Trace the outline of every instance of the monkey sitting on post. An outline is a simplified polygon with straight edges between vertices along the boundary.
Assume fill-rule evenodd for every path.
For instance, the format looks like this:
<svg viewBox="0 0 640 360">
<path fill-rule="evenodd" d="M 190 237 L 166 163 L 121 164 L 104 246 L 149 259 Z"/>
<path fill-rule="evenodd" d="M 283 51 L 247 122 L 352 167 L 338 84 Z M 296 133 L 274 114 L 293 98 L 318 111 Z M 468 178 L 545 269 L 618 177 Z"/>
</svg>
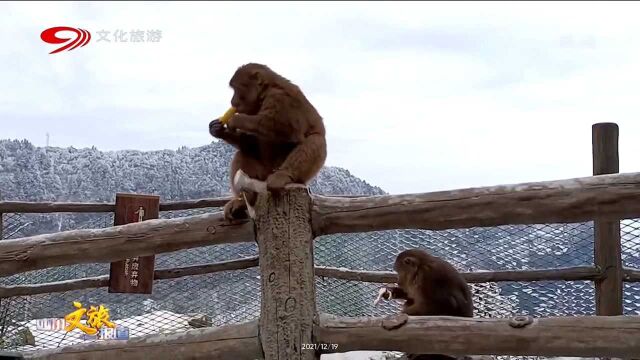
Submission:
<svg viewBox="0 0 640 360">
<path fill-rule="evenodd" d="M 322 118 L 298 86 L 263 64 L 249 63 L 239 67 L 232 76 L 229 83 L 234 92 L 231 102 L 232 107 L 229 114 L 209 122 L 209 134 L 234 146 L 237 150 L 230 164 L 231 187 L 234 198 L 224 206 L 224 215 L 227 220 L 244 219 L 249 215 L 247 205 L 253 206 L 257 197 L 257 193 L 246 191 L 242 193 L 234 184 L 234 178 L 238 170 L 242 170 L 249 178 L 265 181 L 269 191 L 277 193 L 283 190 L 286 185 L 293 183 L 307 184 L 312 181 L 324 165 L 327 155 L 324 123 Z"/>
<path fill-rule="evenodd" d="M 449 263 L 443 259 L 436 257 L 421 249 L 410 249 L 400 253 L 395 260 L 394 269 L 398 275 L 398 281 L 397 286 L 381 288 L 379 296 L 374 303 L 375 304 L 382 298 L 386 300 L 397 299 L 405 300 L 402 311 L 406 314 L 412 316 L 444 316 L 473 317 L 473 307 L 471 291 L 464 277 Z M 413 360 L 452 360 L 457 358 L 451 356 L 436 354 L 408 354 L 407 358 Z"/>
</svg>

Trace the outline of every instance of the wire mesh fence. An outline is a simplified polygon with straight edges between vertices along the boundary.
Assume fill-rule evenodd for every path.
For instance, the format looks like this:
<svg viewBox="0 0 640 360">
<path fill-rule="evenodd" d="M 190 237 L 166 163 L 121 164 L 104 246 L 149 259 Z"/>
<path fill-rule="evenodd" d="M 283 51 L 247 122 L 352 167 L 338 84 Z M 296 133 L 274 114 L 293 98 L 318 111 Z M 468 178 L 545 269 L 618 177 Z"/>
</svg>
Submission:
<svg viewBox="0 0 640 360">
<path fill-rule="evenodd" d="M 392 271 L 392 265 L 396 255 L 406 249 L 421 248 L 452 263 L 460 271 L 521 270 L 589 265 L 593 265 L 593 223 L 576 224 L 553 224 L 522 226 L 508 226 L 435 231 L 413 230 L 399 230 L 367 233 L 343 234 L 322 237 L 316 240 L 316 265 L 375 271 Z M 505 317 L 517 314 L 527 314 L 538 316 L 581 314 L 595 314 L 593 282 L 546 281 L 542 282 L 510 282 L 471 284 L 475 307 L 474 316 L 483 317 Z M 399 306 L 395 303 L 373 306 L 373 301 L 381 284 L 376 284 L 335 279 L 321 279 L 318 283 L 318 304 L 321 311 L 347 316 L 377 316 L 397 312 Z"/>
<path fill-rule="evenodd" d="M 620 225 L 621 229 L 621 255 L 623 266 L 629 268 L 640 269 L 640 219 L 632 219 L 630 220 L 623 220 Z M 623 303 L 625 315 L 640 315 L 640 283 L 625 283 L 623 289 Z"/>
<path fill-rule="evenodd" d="M 87 308 L 103 304 L 109 309 L 111 321 L 127 329 L 129 337 L 186 330 L 192 328 L 224 325 L 257 319 L 260 309 L 260 281 L 258 268 L 155 281 L 152 294 L 109 294 L 106 288 L 90 289 L 0 299 L 0 349 L 25 351 L 63 346 L 97 339 L 75 330 L 66 335 L 59 320 L 74 310 L 73 302 L 77 301 Z M 396 254 L 408 248 L 422 248 L 448 260 L 461 271 L 521 270 L 593 265 L 593 222 L 574 224 L 551 224 L 433 231 L 413 230 L 399 230 L 325 236 L 315 240 L 315 263 L 320 266 L 341 267 L 356 270 L 391 271 Z M 565 282 L 559 281 L 539 282 L 510 282 L 471 284 L 476 317 L 493 318 L 525 314 L 544 316 L 594 314 L 594 284 L 588 281 Z M 383 302 L 373 307 L 373 301 L 381 284 L 316 277 L 318 311 L 345 316 L 381 316 L 398 312 L 399 304 L 395 302 Z M 8 239 L 74 229 L 99 228 L 113 226 L 113 213 L 93 214 L 4 214 L 3 238 Z M 258 255 L 256 243 L 217 245 L 156 255 L 156 270 L 230 260 Z M 29 272 L 0 279 L 0 286 L 45 283 L 109 274 L 109 264 L 79 264 Z M 640 220 L 626 220 L 620 223 L 624 266 L 640 268 Z M 624 296 L 625 314 L 638 314 L 640 310 L 640 283 L 626 283 Z M 218 211 L 216 208 L 160 212 L 160 218 L 172 218 Z"/>
<path fill-rule="evenodd" d="M 59 293 L 14 297 L 0 300 L 0 348 L 21 351 L 65 346 L 80 342 L 97 340 L 95 336 L 89 336 L 76 329 L 65 335 L 61 318 L 75 310 L 72 303 L 78 301 L 86 308 L 103 304 L 109 311 L 110 319 L 117 325 L 127 329 L 129 337 L 169 332 L 207 326 L 218 326 L 255 319 L 259 315 L 260 297 L 259 274 L 257 268 L 218 273 L 155 281 L 153 287 L 153 294 L 109 294 L 106 288 L 78 290 Z M 113 213 L 99 213 L 95 214 L 4 214 L 5 239 L 76 229 L 113 227 Z M 227 244 L 190 249 L 157 255 L 155 269 L 164 269 L 216 262 L 257 255 L 257 247 L 255 243 L 241 244 Z M 28 272 L 0 279 L 1 286 L 45 283 L 105 275 L 109 275 L 109 264 L 78 264 Z M 160 218 L 166 219 L 206 213 L 220 210 L 215 208 L 160 212 Z"/>
</svg>

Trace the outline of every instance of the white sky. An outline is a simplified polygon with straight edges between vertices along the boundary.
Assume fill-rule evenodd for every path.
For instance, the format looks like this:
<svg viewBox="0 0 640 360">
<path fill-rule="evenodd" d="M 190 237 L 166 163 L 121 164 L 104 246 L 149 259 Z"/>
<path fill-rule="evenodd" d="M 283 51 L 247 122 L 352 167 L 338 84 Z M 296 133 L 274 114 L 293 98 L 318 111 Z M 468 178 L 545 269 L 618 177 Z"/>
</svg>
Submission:
<svg viewBox="0 0 640 360">
<path fill-rule="evenodd" d="M 1 3 L 0 8 L 0 138 L 25 138 L 42 147 L 49 131 L 51 146 L 97 147 L 102 150 L 133 149 L 176 149 L 181 146 L 198 147 L 212 141 L 206 125 L 227 110 L 232 93 L 227 84 L 236 67 L 247 62 L 262 62 L 299 85 L 323 116 L 328 133 L 328 165 L 340 166 L 393 194 L 585 176 L 591 175 L 591 124 L 610 120 L 620 125 L 621 172 L 639 171 L 640 100 L 640 4 L 636 2 L 435 2 L 195 3 L 65 2 Z M 41 42 L 40 33 L 46 28 L 65 25 L 90 30 L 94 39 L 85 47 L 50 55 L 55 46 Z M 118 29 L 128 32 L 132 30 L 162 30 L 162 39 L 155 43 L 117 43 L 112 35 Z M 111 43 L 97 42 L 100 29 L 110 31 Z"/>
</svg>

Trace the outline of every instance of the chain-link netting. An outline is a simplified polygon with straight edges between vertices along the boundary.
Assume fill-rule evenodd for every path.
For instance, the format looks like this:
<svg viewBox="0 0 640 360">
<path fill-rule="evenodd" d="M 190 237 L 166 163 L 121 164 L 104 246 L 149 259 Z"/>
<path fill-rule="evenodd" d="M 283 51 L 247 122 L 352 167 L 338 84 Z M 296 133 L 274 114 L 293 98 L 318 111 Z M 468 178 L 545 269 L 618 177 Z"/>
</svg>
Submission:
<svg viewBox="0 0 640 360">
<path fill-rule="evenodd" d="M 449 261 L 460 271 L 469 272 L 500 270 L 522 270 L 576 266 L 593 264 L 593 223 L 575 224 L 508 226 L 434 231 L 412 230 L 399 230 L 352 234 L 342 234 L 322 237 L 316 240 L 316 265 L 375 271 L 392 271 L 392 265 L 398 253 L 409 248 L 422 248 Z M 545 316 L 579 314 L 594 314 L 594 287 L 592 282 L 545 281 L 541 282 L 508 282 L 471 284 L 475 308 L 475 317 L 505 317 L 517 314 L 530 314 L 536 316 Z M 388 303 L 374 307 L 373 301 L 381 284 L 377 284 L 325 278 L 318 281 L 318 304 L 320 311 L 347 316 L 373 316 L 390 314 L 398 311 L 397 303 Z"/>
<path fill-rule="evenodd" d="M 184 330 L 191 328 L 223 325 L 251 320 L 259 317 L 260 299 L 260 286 L 258 268 L 231 271 L 155 281 L 152 294 L 109 294 L 107 288 L 89 289 L 0 299 L 0 349 L 30 350 L 57 347 L 96 339 L 77 330 L 65 334 L 61 318 L 75 310 L 72 303 L 77 300 L 86 308 L 103 304 L 109 311 L 110 319 L 117 325 L 127 329 L 130 337 Z M 101 228 L 113 226 L 113 213 L 94 214 L 4 214 L 4 234 L 6 239 L 73 229 Z M 228 244 L 196 248 L 156 255 L 155 269 L 166 269 L 231 260 L 257 255 L 256 243 L 241 244 Z M 45 283 L 99 276 L 108 276 L 110 264 L 79 264 L 32 271 L 0 279 L 0 286 Z M 166 219 L 206 213 L 220 210 L 215 208 L 160 212 L 160 218 Z"/>
<path fill-rule="evenodd" d="M 640 269 L 640 219 L 632 219 L 630 220 L 623 220 L 620 225 L 621 229 L 621 255 L 623 266 L 627 268 Z M 624 283 L 623 296 L 624 314 L 629 315 L 640 315 L 640 283 Z"/>
<path fill-rule="evenodd" d="M 208 326 L 218 326 L 257 319 L 260 309 L 260 282 L 258 268 L 155 281 L 152 294 L 108 294 L 107 287 L 0 299 L 0 349 L 29 350 L 62 346 L 93 339 L 76 330 L 66 335 L 64 330 L 52 331 L 58 324 L 54 321 L 75 310 L 72 303 L 79 300 L 85 308 L 103 304 L 109 309 L 111 321 L 128 329 L 130 337 Z M 415 230 L 399 230 L 325 236 L 315 240 L 315 261 L 318 266 L 341 267 L 354 270 L 391 271 L 397 253 L 410 248 L 422 248 L 449 261 L 461 271 L 523 270 L 593 265 L 593 222 L 574 224 L 553 224 L 431 231 Z M 594 314 L 594 284 L 589 281 L 545 281 L 541 282 L 502 282 L 471 284 L 474 300 L 474 316 L 495 318 L 524 314 L 543 316 Z M 395 302 L 383 302 L 373 307 L 373 301 L 381 284 L 316 277 L 318 311 L 345 316 L 381 316 L 397 312 L 400 306 Z M 4 214 L 3 238 L 8 239 L 74 229 L 107 227 L 113 225 L 113 213 L 94 214 Z M 164 269 L 238 259 L 257 255 L 256 243 L 242 243 L 210 246 L 157 255 L 155 269 Z M 109 264 L 82 264 L 28 272 L 0 279 L 0 286 L 43 283 L 109 275 Z M 640 221 L 626 220 L 621 223 L 623 262 L 626 267 L 640 268 Z M 625 314 L 638 314 L 640 310 L 640 283 L 627 283 L 625 287 Z M 160 218 L 173 218 L 220 210 L 215 208 L 160 212 Z"/>
<path fill-rule="evenodd" d="M 640 219 L 633 219 L 631 220 L 624 220 L 620 222 L 621 234 L 621 246 L 623 267 L 640 268 Z"/>
<path fill-rule="evenodd" d="M 634 283 L 625 283 L 623 288 L 624 294 L 623 293 L 624 315 L 640 315 L 640 285 L 639 281 Z"/>
</svg>

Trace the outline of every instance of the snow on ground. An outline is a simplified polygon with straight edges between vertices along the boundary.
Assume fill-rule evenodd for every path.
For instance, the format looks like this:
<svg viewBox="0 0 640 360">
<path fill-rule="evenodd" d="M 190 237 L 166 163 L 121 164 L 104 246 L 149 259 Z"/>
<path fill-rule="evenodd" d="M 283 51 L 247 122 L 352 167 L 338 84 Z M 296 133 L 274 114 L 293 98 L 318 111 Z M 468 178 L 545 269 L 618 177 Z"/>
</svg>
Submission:
<svg viewBox="0 0 640 360">
<path fill-rule="evenodd" d="M 375 351 L 354 351 L 352 352 L 342 353 L 323 355 L 321 355 L 321 360 L 376 360 L 383 359 L 383 352 Z"/>
<path fill-rule="evenodd" d="M 155 334 L 185 330 L 191 329 L 187 321 L 195 317 L 193 314 L 179 314 L 168 311 L 155 311 L 147 314 L 120 319 L 110 320 L 119 326 L 123 326 L 129 329 L 129 338 L 138 337 L 150 334 Z M 35 319 L 21 325 L 21 327 L 27 327 L 33 335 L 35 339 L 35 346 L 22 346 L 15 351 L 30 351 L 42 349 L 54 348 L 59 346 L 63 347 L 80 343 L 84 343 L 91 340 L 83 340 L 84 334 L 78 329 L 74 329 L 67 335 L 63 328 L 58 331 L 44 330 L 39 330 L 37 326 L 38 321 L 43 319 Z M 157 319 L 170 319 L 165 321 Z"/>
</svg>

